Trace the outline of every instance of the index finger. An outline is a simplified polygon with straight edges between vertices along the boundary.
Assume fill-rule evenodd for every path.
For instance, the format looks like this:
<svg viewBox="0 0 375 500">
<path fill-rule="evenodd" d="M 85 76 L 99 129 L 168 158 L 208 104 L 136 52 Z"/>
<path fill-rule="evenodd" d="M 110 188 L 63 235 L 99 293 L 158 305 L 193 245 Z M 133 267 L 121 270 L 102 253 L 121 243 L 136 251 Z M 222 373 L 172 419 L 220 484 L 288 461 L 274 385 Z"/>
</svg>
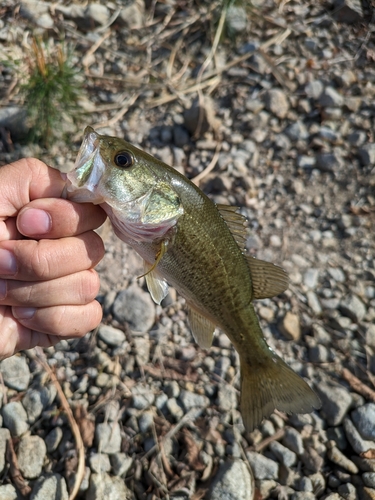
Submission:
<svg viewBox="0 0 375 500">
<path fill-rule="evenodd" d="M 27 237 L 31 237 L 35 239 L 44 238 L 54 239 L 59 238 L 78 235 L 90 230 L 95 229 L 102 225 L 106 218 L 105 212 L 98 206 L 88 203 L 75 203 L 64 199 L 56 198 L 43 198 L 34 200 L 27 204 L 19 213 L 17 219 L 17 227 L 20 233 Z"/>
</svg>

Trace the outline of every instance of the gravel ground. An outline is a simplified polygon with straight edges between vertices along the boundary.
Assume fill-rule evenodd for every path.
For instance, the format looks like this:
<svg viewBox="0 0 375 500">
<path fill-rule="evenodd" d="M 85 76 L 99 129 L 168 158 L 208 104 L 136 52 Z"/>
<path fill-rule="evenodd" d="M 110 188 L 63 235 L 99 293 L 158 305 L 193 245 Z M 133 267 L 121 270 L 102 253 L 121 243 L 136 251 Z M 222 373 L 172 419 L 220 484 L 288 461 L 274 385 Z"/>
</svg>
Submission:
<svg viewBox="0 0 375 500">
<path fill-rule="evenodd" d="M 150 2 L 139 1 L 82 4 L 65 2 L 22 1 L 16 9 L 11 1 L 0 1 L 0 59 L 25 61 L 33 33 L 74 44 L 74 62 L 85 76 L 85 124 L 132 141 L 193 178 L 216 159 L 213 171 L 204 173 L 199 185 L 216 202 L 238 205 L 248 218 L 248 252 L 283 266 L 290 275 L 291 287 L 277 298 L 258 301 L 256 307 L 268 343 L 319 392 L 323 409 L 312 414 L 287 416 L 276 412 L 250 435 L 245 433 L 239 413 L 239 366 L 237 354 L 224 334 L 218 332 L 210 351 L 201 350 L 192 340 L 182 299 L 171 290 L 161 307 L 154 305 L 145 289 L 140 258 L 114 238 L 107 225 L 100 229 L 108 252 L 98 267 L 102 280 L 103 321 L 97 332 L 89 332 L 82 340 L 64 341 L 44 353 L 25 352 L 1 362 L 0 499 L 68 499 L 81 463 L 83 476 L 78 499 L 268 499 L 375 499 L 375 487 L 375 65 L 374 20 L 370 2 L 355 0 L 299 1 L 253 1 L 253 7 L 232 7 L 228 13 L 225 34 L 203 76 L 198 73 L 210 51 L 219 15 L 214 3 L 186 1 Z M 64 169 L 71 168 L 82 134 L 70 125 L 74 148 L 58 142 L 47 151 L 35 145 L 20 145 L 19 137 L 25 122 L 17 82 L 20 76 L 12 65 L 0 63 L 0 163 L 31 155 Z M 199 132 L 194 130 L 197 119 L 197 81 L 204 96 L 205 119 Z M 77 422 L 84 445 L 84 457 L 78 453 L 73 422 Z M 50 376 L 55 373 L 63 398 Z"/>
</svg>

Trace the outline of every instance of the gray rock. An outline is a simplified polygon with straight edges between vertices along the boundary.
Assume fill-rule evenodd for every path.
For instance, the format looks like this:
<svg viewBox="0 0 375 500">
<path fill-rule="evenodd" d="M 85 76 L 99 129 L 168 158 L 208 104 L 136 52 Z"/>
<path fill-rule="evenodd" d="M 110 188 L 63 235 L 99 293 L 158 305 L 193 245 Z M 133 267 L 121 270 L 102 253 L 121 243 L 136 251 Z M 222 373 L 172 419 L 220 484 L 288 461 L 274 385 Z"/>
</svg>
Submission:
<svg viewBox="0 0 375 500">
<path fill-rule="evenodd" d="M 178 148 L 182 148 L 190 142 L 190 139 L 188 131 L 182 126 L 180 125 L 175 125 L 173 128 L 173 139 L 174 143 Z"/>
<path fill-rule="evenodd" d="M 328 459 L 338 465 L 352 474 L 357 474 L 358 472 L 358 467 L 349 459 L 335 446 L 331 447 L 333 448 L 328 449 L 327 454 Z"/>
<path fill-rule="evenodd" d="M 354 451 L 358 454 L 363 453 L 371 449 L 375 449 L 375 442 L 373 441 L 363 439 L 349 417 L 346 417 L 343 422 L 343 424 L 346 436 Z"/>
<path fill-rule="evenodd" d="M 150 354 L 150 340 L 148 336 L 146 337 L 138 337 L 133 339 L 135 351 L 135 358 L 139 367 L 143 366 L 148 363 Z"/>
<path fill-rule="evenodd" d="M 191 392 L 186 390 L 182 390 L 179 397 L 179 401 L 183 406 L 186 412 L 190 410 L 195 407 L 205 407 L 209 405 L 211 400 L 206 396 Z"/>
<path fill-rule="evenodd" d="M 56 450 L 60 443 L 63 437 L 63 433 L 62 428 L 58 426 L 54 428 L 46 435 L 45 442 L 47 449 L 48 452 L 51 453 Z"/>
<path fill-rule="evenodd" d="M 311 290 L 309 290 L 306 295 L 308 304 L 311 309 L 314 313 L 315 315 L 319 316 L 322 312 L 322 308 L 320 304 L 320 302 L 316 294 L 316 293 Z"/>
<path fill-rule="evenodd" d="M 315 494 L 305 491 L 301 491 L 303 492 L 296 492 L 292 494 L 291 499 L 292 500 L 316 500 L 316 498 Z"/>
<path fill-rule="evenodd" d="M 344 315 L 352 319 L 353 321 L 358 322 L 362 320 L 366 314 L 366 308 L 364 304 L 360 298 L 354 294 L 349 294 L 341 300 L 340 305 L 340 309 Z"/>
<path fill-rule="evenodd" d="M 366 486 L 371 488 L 375 488 L 375 472 L 366 472 L 362 474 L 362 478 L 365 485 Z"/>
<path fill-rule="evenodd" d="M 116 453 L 120 452 L 121 448 L 121 431 L 118 422 L 108 424 L 106 423 L 101 423 L 96 426 L 95 433 L 95 441 L 99 452 L 109 454 Z"/>
<path fill-rule="evenodd" d="M 335 281 L 340 283 L 344 283 L 346 279 L 346 276 L 344 272 L 341 268 L 328 267 L 327 270 L 328 272 Z"/>
<path fill-rule="evenodd" d="M 25 433 L 29 428 L 27 421 L 27 414 L 23 406 L 19 401 L 15 401 L 7 404 L 3 407 L 2 411 L 2 415 L 4 420 L 4 425 L 8 428 L 11 433 L 13 437 L 18 437 Z"/>
<path fill-rule="evenodd" d="M 315 289 L 318 283 L 319 275 L 319 270 L 315 268 L 309 268 L 305 273 L 303 279 L 305 286 L 311 289 Z"/>
<path fill-rule="evenodd" d="M 168 381 L 164 383 L 164 390 L 168 397 L 173 398 L 178 398 L 180 394 L 180 387 L 177 381 Z"/>
<path fill-rule="evenodd" d="M 344 103 L 344 99 L 342 95 L 336 91 L 333 87 L 327 86 L 320 95 L 319 100 L 320 105 L 324 107 L 339 107 L 343 105 Z"/>
<path fill-rule="evenodd" d="M 8 484 L 6 485 L 0 485 L 0 496 L 1 500 L 18 500 L 18 496 L 17 491 L 13 485 L 12 484 Z"/>
<path fill-rule="evenodd" d="M 113 313 L 117 321 L 121 323 L 127 322 L 132 330 L 143 333 L 147 332 L 152 326 L 155 320 L 155 306 L 149 294 L 141 290 L 137 284 L 133 284 L 127 289 L 119 293 L 115 300 L 113 307 Z"/>
<path fill-rule="evenodd" d="M 60 474 L 55 473 L 40 477 L 35 483 L 31 495 L 30 500 L 68 500 L 69 497 L 65 480 Z"/>
<path fill-rule="evenodd" d="M 367 134 L 363 131 L 356 131 L 349 134 L 348 133 L 347 139 L 350 144 L 357 147 L 361 146 L 365 143 L 367 139 Z"/>
<path fill-rule="evenodd" d="M 48 3 L 38 0 L 22 0 L 20 7 L 20 15 L 30 20 L 34 23 L 41 28 L 46 29 L 51 29 L 54 27 L 54 23 L 49 13 L 49 9 L 50 5 Z"/>
<path fill-rule="evenodd" d="M 375 403 L 368 403 L 352 412 L 351 417 L 356 427 L 360 433 L 363 438 L 369 440 L 375 440 Z"/>
<path fill-rule="evenodd" d="M 92 471 L 96 473 L 109 472 L 111 469 L 111 465 L 110 460 L 108 455 L 104 453 L 91 453 L 89 459 L 89 464 Z"/>
<path fill-rule="evenodd" d="M 211 128 L 215 129 L 218 127 L 219 123 L 215 115 L 215 110 L 214 101 L 206 96 L 202 105 L 199 99 L 195 99 L 190 107 L 184 111 L 184 125 L 191 135 L 193 135 L 198 132 L 197 128 L 199 124 L 199 138 L 205 135 Z"/>
<path fill-rule="evenodd" d="M 134 1 L 134 2 L 121 8 L 121 12 L 115 22 L 121 25 L 119 26 L 126 26 L 133 29 L 137 29 L 141 28 L 144 24 L 144 3 L 142 2 Z"/>
<path fill-rule="evenodd" d="M 362 5 L 360 0 L 335 0 L 334 5 L 335 9 L 334 14 L 335 19 L 339 21 L 344 23 L 351 24 L 359 22 L 363 18 L 363 14 Z"/>
<path fill-rule="evenodd" d="M 177 421 L 178 421 L 183 417 L 184 413 L 183 409 L 182 409 L 175 398 L 169 398 L 166 403 L 166 407 L 170 413 L 175 419 Z"/>
<path fill-rule="evenodd" d="M 0 371 L 2 374 L 5 385 L 9 387 L 18 391 L 23 391 L 27 389 L 29 385 L 30 379 L 30 371 L 27 363 L 25 357 L 18 355 L 17 355 L 7 358 L 0 362 Z"/>
<path fill-rule="evenodd" d="M 8 429 L 4 428 L 0 428 L 0 474 L 2 473 L 5 467 L 6 461 L 6 454 L 7 440 L 10 439 L 10 433 Z M 0 498 L 2 498 L 1 496 L 0 494 Z"/>
<path fill-rule="evenodd" d="M 292 451 L 277 441 L 274 441 L 270 443 L 269 447 L 272 452 L 281 463 L 287 467 L 292 467 L 297 461 L 297 455 Z"/>
<path fill-rule="evenodd" d="M 358 153 L 361 163 L 363 166 L 374 165 L 375 163 L 375 143 L 371 143 L 359 148 Z"/>
<path fill-rule="evenodd" d="M 57 393 L 56 387 L 52 382 L 51 384 L 43 386 L 37 389 L 40 394 L 42 403 L 44 409 L 48 408 L 48 406 L 52 405 L 56 397 Z"/>
<path fill-rule="evenodd" d="M 133 407 L 139 410 L 143 410 L 152 405 L 155 399 L 155 396 L 152 390 L 146 386 L 138 385 L 132 388 L 133 400 Z"/>
<path fill-rule="evenodd" d="M 248 451 L 246 454 L 252 469 L 255 479 L 261 480 L 266 479 L 272 479 L 277 480 L 278 476 L 279 466 L 276 462 L 256 452 Z"/>
<path fill-rule="evenodd" d="M 91 474 L 89 488 L 86 495 L 86 500 L 133 500 L 133 495 L 120 477 L 112 477 L 106 473 L 102 473 L 100 474 Z"/>
<path fill-rule="evenodd" d="M 351 405 L 352 401 L 352 396 L 345 388 L 341 387 L 331 386 L 325 383 L 321 383 L 317 385 L 316 389 L 322 401 L 322 411 L 326 416 L 328 424 L 333 426 L 340 425 Z"/>
<path fill-rule="evenodd" d="M 112 347 L 119 347 L 125 342 L 126 338 L 125 333 L 119 329 L 113 327 L 109 325 L 100 325 L 98 331 L 98 335 L 100 339 L 108 345 Z"/>
<path fill-rule="evenodd" d="M 38 419 L 41 414 L 43 410 L 43 404 L 41 399 L 41 395 L 39 391 L 34 389 L 29 389 L 26 393 L 22 401 L 23 406 L 26 410 L 28 417 L 28 421 L 31 425 Z"/>
<path fill-rule="evenodd" d="M 117 476 L 125 477 L 133 462 L 133 459 L 125 453 L 116 453 L 110 455 L 109 458 L 111 463 L 113 474 Z"/>
<path fill-rule="evenodd" d="M 297 159 L 297 166 L 300 168 L 311 169 L 315 167 L 316 163 L 316 158 L 311 156 L 304 155 L 300 155 Z"/>
<path fill-rule="evenodd" d="M 285 429 L 285 433 L 283 439 L 283 444 L 288 448 L 298 455 L 302 454 L 304 450 L 303 441 L 301 434 L 295 429 L 292 427 L 286 427 Z"/>
<path fill-rule="evenodd" d="M 146 433 L 148 430 L 152 428 L 154 421 L 154 416 L 152 411 L 146 411 L 139 416 L 138 422 L 139 428 L 142 433 Z"/>
<path fill-rule="evenodd" d="M 21 438 L 18 448 L 17 454 L 18 464 L 21 472 L 25 478 L 32 479 L 39 477 L 42 471 L 44 461 L 47 451 L 44 440 L 38 436 L 34 435 L 29 435 Z"/>
<path fill-rule="evenodd" d="M 328 349 L 323 345 L 319 344 L 315 346 L 310 348 L 309 349 L 309 358 L 312 363 L 326 363 L 329 359 L 329 354 Z"/>
<path fill-rule="evenodd" d="M 369 325 L 366 331 L 366 345 L 371 346 L 369 347 L 375 348 L 375 326 L 374 324 L 370 324 L 372 325 Z"/>
<path fill-rule="evenodd" d="M 285 134 L 293 141 L 297 141 L 306 139 L 310 136 L 305 125 L 300 121 L 296 121 L 290 125 L 285 129 Z"/>
<path fill-rule="evenodd" d="M 228 32 L 232 34 L 237 34 L 242 32 L 246 30 L 247 24 L 247 13 L 244 7 L 232 5 L 227 9 L 226 21 Z"/>
<path fill-rule="evenodd" d="M 341 169 L 344 165 L 343 161 L 341 156 L 336 153 L 332 152 L 325 152 L 319 153 L 316 157 L 316 165 L 320 170 L 329 172 Z"/>
<path fill-rule="evenodd" d="M 312 81 L 308 83 L 305 87 L 305 92 L 308 97 L 315 99 L 319 99 L 319 98 L 322 93 L 324 89 L 324 87 L 323 83 L 319 80 L 312 80 Z"/>
<path fill-rule="evenodd" d="M 340 496 L 346 500 L 357 500 L 357 498 L 358 498 L 356 489 L 354 485 L 350 483 L 345 483 L 347 484 L 343 484 L 338 487 L 338 492 Z"/>
<path fill-rule="evenodd" d="M 244 461 L 238 459 L 221 464 L 213 480 L 208 498 L 212 500 L 252 500 L 254 496 L 254 483 L 248 468 Z"/>
<path fill-rule="evenodd" d="M 283 91 L 279 89 L 271 89 L 264 94 L 264 98 L 266 109 L 273 113 L 277 117 L 282 119 L 285 118 L 289 110 L 289 103 L 287 97 Z"/>
<path fill-rule="evenodd" d="M 221 384 L 218 389 L 217 404 L 220 410 L 229 411 L 237 408 L 237 395 L 234 388 L 232 386 L 225 384 Z"/>
<path fill-rule="evenodd" d="M 314 448 L 310 447 L 306 448 L 300 457 L 303 463 L 306 467 L 308 469 L 315 473 L 320 471 L 322 468 L 324 463 L 324 459 Z"/>
<path fill-rule="evenodd" d="M 85 16 L 89 24 L 93 26 L 102 26 L 107 25 L 110 17 L 110 12 L 108 8 L 104 5 L 97 3 L 89 3 L 85 10 Z"/>
</svg>

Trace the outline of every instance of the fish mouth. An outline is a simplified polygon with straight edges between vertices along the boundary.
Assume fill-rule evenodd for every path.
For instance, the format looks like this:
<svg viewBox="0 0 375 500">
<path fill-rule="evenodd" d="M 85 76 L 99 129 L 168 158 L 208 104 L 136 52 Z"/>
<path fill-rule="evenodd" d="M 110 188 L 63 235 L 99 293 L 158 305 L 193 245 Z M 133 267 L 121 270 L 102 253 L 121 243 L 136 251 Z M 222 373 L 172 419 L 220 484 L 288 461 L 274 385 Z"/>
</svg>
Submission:
<svg viewBox="0 0 375 500">
<path fill-rule="evenodd" d="M 72 201 L 77 202 L 90 202 L 96 204 L 103 203 L 104 199 L 97 191 L 98 186 L 105 169 L 105 165 L 101 157 L 99 148 L 100 140 L 99 136 L 92 127 L 86 127 L 84 133 L 84 137 L 75 162 L 74 169 L 66 174 L 67 183 L 66 188 L 67 198 Z"/>
</svg>

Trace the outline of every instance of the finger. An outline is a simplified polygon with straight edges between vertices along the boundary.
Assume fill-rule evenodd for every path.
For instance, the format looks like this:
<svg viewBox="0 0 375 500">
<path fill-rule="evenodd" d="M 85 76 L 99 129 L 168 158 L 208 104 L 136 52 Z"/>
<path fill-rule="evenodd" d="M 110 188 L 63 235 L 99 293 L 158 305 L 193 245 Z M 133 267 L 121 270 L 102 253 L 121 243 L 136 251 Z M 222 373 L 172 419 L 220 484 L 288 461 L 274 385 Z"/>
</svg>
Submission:
<svg viewBox="0 0 375 500">
<path fill-rule="evenodd" d="M 33 158 L 28 158 L 17 161 L 1 168 L 0 173 L 0 181 L 2 189 L 2 195 L 0 201 L 0 217 L 12 217 L 16 216 L 20 209 L 32 200 L 39 198 L 60 197 L 66 182 L 62 178 L 60 172 L 54 169 L 50 168 L 42 162 Z"/>
<path fill-rule="evenodd" d="M 106 215 L 104 211 L 99 207 L 89 203 L 83 204 L 74 203 L 67 200 L 54 198 L 46 198 L 32 201 L 21 210 L 17 218 L 17 227 L 20 233 L 26 236 L 36 238 L 58 238 L 77 235 L 98 228 L 105 221 Z"/>
<path fill-rule="evenodd" d="M 33 308 L 42 307 L 47 307 L 66 304 L 75 305 L 81 305 L 86 304 L 94 300 L 98 293 L 100 288 L 100 283 L 98 274 L 93 269 L 84 271 L 53 280 L 38 282 L 28 282 L 13 280 L 6 280 L 0 279 L 0 304 L 4 304 L 10 306 L 21 306 Z"/>
<path fill-rule="evenodd" d="M 0 278 L 11 278 L 21 281 L 32 281 L 49 280 L 62 277 L 95 267 L 104 255 L 104 246 L 100 237 L 92 230 L 78 236 L 53 240 L 43 239 L 39 241 L 29 240 L 4 241 L 0 243 Z"/>
<path fill-rule="evenodd" d="M 42 347 L 49 347 L 58 343 L 61 339 L 60 337 L 40 332 L 30 330 L 30 329 L 22 325 L 17 321 L 14 318 L 10 307 L 0 307 L 0 360 L 11 356 L 21 350 L 30 349 L 38 345 Z"/>
<path fill-rule="evenodd" d="M 29 308 L 19 307 L 12 307 L 12 313 L 17 321 L 23 326 L 33 331 L 63 338 L 74 338 L 83 336 L 89 331 L 93 330 L 100 323 L 102 316 L 102 308 L 98 302 L 95 300 L 88 304 L 82 305 L 63 305 L 37 309 L 30 318 Z"/>
</svg>

